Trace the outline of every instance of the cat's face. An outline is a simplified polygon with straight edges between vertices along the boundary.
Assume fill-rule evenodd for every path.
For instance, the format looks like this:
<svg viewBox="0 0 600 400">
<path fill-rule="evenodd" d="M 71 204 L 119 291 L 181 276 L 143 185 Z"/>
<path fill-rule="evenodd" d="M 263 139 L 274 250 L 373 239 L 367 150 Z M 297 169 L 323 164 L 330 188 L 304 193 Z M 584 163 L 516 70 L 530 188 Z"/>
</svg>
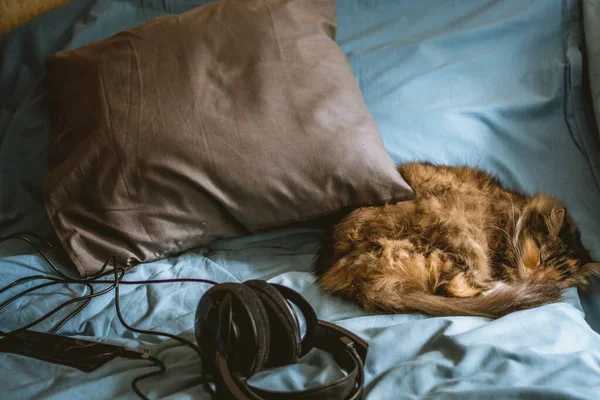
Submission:
<svg viewBox="0 0 600 400">
<path fill-rule="evenodd" d="M 579 232 L 563 205 L 553 198 L 543 195 L 536 195 L 524 209 L 516 224 L 513 242 L 519 275 L 541 283 L 559 282 L 560 287 L 566 287 L 587 284 L 587 277 L 591 274 L 600 274 L 600 264 L 593 263 L 588 253 L 582 245 Z"/>
</svg>

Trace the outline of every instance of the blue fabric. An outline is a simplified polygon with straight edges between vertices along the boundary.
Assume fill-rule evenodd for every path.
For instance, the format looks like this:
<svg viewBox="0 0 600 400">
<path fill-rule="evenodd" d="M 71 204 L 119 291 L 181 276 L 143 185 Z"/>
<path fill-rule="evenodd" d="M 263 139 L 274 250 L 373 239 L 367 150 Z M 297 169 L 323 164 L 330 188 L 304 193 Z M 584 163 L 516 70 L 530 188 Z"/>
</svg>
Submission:
<svg viewBox="0 0 600 400">
<path fill-rule="evenodd" d="M 595 112 L 595 118 L 599 130 L 600 128 L 600 0 L 583 0 L 583 16 L 586 45 L 586 53 L 588 61 L 588 71 L 590 83 L 590 95 Z"/>
<path fill-rule="evenodd" d="M 443 163 L 476 165 L 498 175 L 508 185 L 525 191 L 546 190 L 563 198 L 582 229 L 584 241 L 600 259 L 600 205 L 597 134 L 579 98 L 582 89 L 581 22 L 577 1 L 338 0 L 338 41 L 349 59 L 388 150 L 395 161 L 425 160 Z M 318 244 L 318 231 L 281 230 L 248 237 L 221 241 L 180 256 L 136 267 L 126 279 L 160 279 L 178 277 L 201 277 L 224 282 L 260 278 L 290 286 L 309 299 L 321 319 L 333 321 L 365 338 L 370 344 L 366 373 L 367 399 L 459 398 L 464 399 L 597 399 L 600 395 L 600 337 L 590 326 L 600 331 L 600 285 L 596 280 L 588 293 L 566 289 L 562 303 L 516 313 L 494 321 L 475 317 L 427 318 L 417 315 L 373 315 L 348 302 L 322 294 L 309 272 Z M 77 47 L 161 15 L 180 12 L 209 1 L 77 0 L 35 20 L 0 39 L 0 235 L 23 230 L 51 233 L 39 198 L 51 128 L 45 109 L 43 81 L 43 56 L 60 49 Z M 147 362 L 118 359 L 90 374 L 14 355 L 0 354 L 0 388 L 13 399 L 77 399 L 136 398 L 129 385 L 134 377 L 154 370 Z M 139 348 L 144 342 L 168 367 L 167 375 L 140 384 L 150 398 L 208 398 L 199 382 L 200 362 L 194 352 L 172 340 L 127 332 L 116 318 L 113 296 L 95 298 L 85 311 L 66 324 L 60 333 Z M 164 330 L 193 340 L 193 315 L 206 284 L 123 285 L 120 298 L 125 320 L 138 328 Z M 287 390 L 313 386 L 341 376 L 328 355 L 314 350 L 295 366 L 264 372 L 251 380 L 260 387 Z M 0 329 L 8 331 L 34 319 L 85 288 L 48 288 L 40 294 L 28 296 L 0 312 Z M 7 242 L 0 245 L 0 287 L 20 277 L 50 272 L 44 261 L 23 243 Z M 47 331 L 55 319 L 41 324 L 37 329 Z M 2 293 L 1 302 L 16 292 Z"/>
</svg>

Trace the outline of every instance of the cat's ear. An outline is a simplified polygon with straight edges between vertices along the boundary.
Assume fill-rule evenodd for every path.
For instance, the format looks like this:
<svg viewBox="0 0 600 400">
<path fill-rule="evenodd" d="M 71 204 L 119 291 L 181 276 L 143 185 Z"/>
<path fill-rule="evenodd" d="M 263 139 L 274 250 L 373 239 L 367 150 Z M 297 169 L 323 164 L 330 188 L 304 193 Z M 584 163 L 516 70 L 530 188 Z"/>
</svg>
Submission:
<svg viewBox="0 0 600 400">
<path fill-rule="evenodd" d="M 585 267 L 591 274 L 596 276 L 600 278 L 600 263 L 592 262 L 590 263 L 585 264 Z"/>
<path fill-rule="evenodd" d="M 549 229 L 551 235 L 558 236 L 559 233 L 562 227 L 564 222 L 565 214 L 566 213 L 564 208 L 554 208 L 551 213 L 549 220 Z"/>
</svg>

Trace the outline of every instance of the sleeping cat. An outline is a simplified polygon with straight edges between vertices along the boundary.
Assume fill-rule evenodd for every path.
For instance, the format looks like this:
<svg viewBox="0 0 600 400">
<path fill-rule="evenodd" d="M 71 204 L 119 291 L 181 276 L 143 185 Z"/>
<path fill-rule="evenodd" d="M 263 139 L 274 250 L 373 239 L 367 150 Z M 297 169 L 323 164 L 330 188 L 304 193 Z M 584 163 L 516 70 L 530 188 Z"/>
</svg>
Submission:
<svg viewBox="0 0 600 400">
<path fill-rule="evenodd" d="M 498 180 L 479 170 L 468 167 L 437 166 L 425 163 L 411 163 L 399 166 L 400 172 L 416 193 L 413 200 L 385 206 L 359 208 L 348 214 L 328 232 L 315 265 L 315 270 L 320 286 L 327 291 L 356 301 L 366 309 L 397 313 L 414 312 L 437 316 L 472 315 L 496 318 L 511 312 L 559 301 L 562 288 L 578 285 L 585 286 L 588 274 L 600 272 L 600 264 L 594 263 L 580 241 L 580 233 L 561 202 L 545 194 L 526 196 L 503 188 Z"/>
</svg>

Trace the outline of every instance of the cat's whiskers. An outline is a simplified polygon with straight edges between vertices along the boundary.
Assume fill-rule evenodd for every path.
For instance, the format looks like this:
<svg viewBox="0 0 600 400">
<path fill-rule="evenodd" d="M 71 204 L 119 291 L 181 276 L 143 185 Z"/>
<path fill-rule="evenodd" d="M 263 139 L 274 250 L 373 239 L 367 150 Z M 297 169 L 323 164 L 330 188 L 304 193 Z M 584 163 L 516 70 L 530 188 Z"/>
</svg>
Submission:
<svg viewBox="0 0 600 400">
<path fill-rule="evenodd" d="M 511 201 L 511 206 L 512 218 L 513 228 L 516 233 L 517 224 L 516 226 L 515 212 L 515 208 L 513 200 L 509 196 L 510 203 Z"/>
<path fill-rule="evenodd" d="M 514 253 L 518 256 L 520 256 L 520 250 L 517 245 L 517 247 L 515 247 L 515 243 L 514 245 L 511 235 L 504 229 L 500 227 L 491 225 L 485 227 L 490 228 L 496 229 L 504 233 L 508 239 L 507 242 Z"/>
<path fill-rule="evenodd" d="M 510 240 L 511 238 L 511 237 L 509 233 L 504 229 L 497 226 L 489 225 L 490 226 L 486 226 L 486 228 L 491 228 L 499 230 L 505 234 Z"/>
<path fill-rule="evenodd" d="M 500 230 L 506 234 L 510 248 L 513 252 L 515 256 L 515 262 L 518 263 L 522 258 L 522 253 L 520 248 L 518 245 L 518 227 L 516 215 L 514 202 L 511 194 L 505 192 L 505 197 L 510 201 L 511 211 L 511 215 L 510 222 L 512 222 L 512 225 L 514 237 L 509 234 L 506 230 L 496 226 L 492 227 Z"/>
<path fill-rule="evenodd" d="M 511 212 L 512 216 L 511 220 L 513 224 L 513 232 L 515 236 L 514 240 L 516 241 L 516 238 L 518 234 L 517 227 L 517 222 L 515 214 L 515 206 L 512 197 L 508 197 L 511 203 Z M 520 249 L 516 249 L 520 246 L 515 246 L 515 243 L 511 243 L 513 244 L 513 249 L 516 253 L 517 251 L 520 256 Z"/>
<path fill-rule="evenodd" d="M 521 276 L 526 276 L 526 268 L 524 262 L 524 258 L 521 247 L 519 245 L 520 238 L 520 234 L 522 230 L 523 220 L 523 216 L 521 215 L 518 220 L 515 226 L 515 230 L 513 240 L 513 248 L 517 257 L 516 262 L 517 266 L 517 270 L 518 270 Z"/>
</svg>

